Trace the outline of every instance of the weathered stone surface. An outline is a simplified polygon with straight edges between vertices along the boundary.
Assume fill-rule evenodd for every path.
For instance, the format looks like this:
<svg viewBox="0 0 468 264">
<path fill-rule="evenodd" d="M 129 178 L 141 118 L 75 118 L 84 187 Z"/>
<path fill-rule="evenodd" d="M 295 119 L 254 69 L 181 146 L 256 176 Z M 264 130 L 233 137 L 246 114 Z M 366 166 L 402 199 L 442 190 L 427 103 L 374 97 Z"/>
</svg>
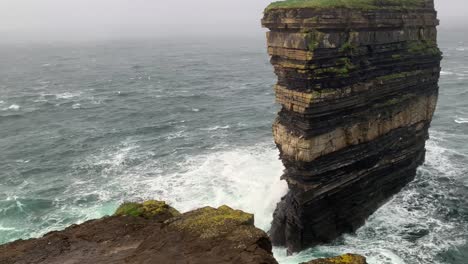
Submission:
<svg viewBox="0 0 468 264">
<path fill-rule="evenodd" d="M 366 260 L 363 256 L 352 254 L 347 254 L 340 256 L 336 257 L 319 259 L 310 261 L 309 262 L 301 263 L 302 264 L 367 264 Z"/>
<path fill-rule="evenodd" d="M 423 162 L 428 131 L 437 102 L 441 54 L 437 46 L 437 16 L 432 0 L 375 0 L 340 2 L 339 6 L 331 7 L 327 1 L 306 0 L 276 3 L 266 9 L 262 24 L 271 31 L 267 33 L 268 49 L 278 81 L 275 87 L 276 99 L 282 107 L 273 126 L 274 137 L 286 169 L 283 176 L 288 183 L 290 191 L 278 205 L 270 232 L 273 245 L 287 246 L 291 253 L 320 243 L 329 242 L 345 232 L 353 232 L 362 225 L 367 217 L 414 178 L 417 167 Z M 358 6 L 352 6 L 353 2 L 366 3 Z"/>
<path fill-rule="evenodd" d="M 271 245 L 266 233 L 253 226 L 253 215 L 224 206 L 217 209 L 208 207 L 181 214 L 163 202 L 151 201 L 142 204 L 132 203 L 126 203 L 117 210 L 116 215 L 72 226 L 62 231 L 50 233 L 41 238 L 15 242 L 0 246 L 0 264 L 71 264 L 75 263 L 84 264 L 107 263 L 111 264 L 128 263 L 156 263 L 173 264 L 186 263 L 213 264 L 218 263 L 273 264 L 277 263 L 272 256 Z"/>
</svg>

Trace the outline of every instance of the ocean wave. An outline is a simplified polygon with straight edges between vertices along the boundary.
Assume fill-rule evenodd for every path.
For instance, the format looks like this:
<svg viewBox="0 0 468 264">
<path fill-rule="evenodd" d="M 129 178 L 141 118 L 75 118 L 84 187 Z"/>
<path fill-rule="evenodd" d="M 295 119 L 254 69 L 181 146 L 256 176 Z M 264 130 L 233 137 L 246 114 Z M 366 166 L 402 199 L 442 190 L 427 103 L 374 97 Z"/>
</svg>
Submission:
<svg viewBox="0 0 468 264">
<path fill-rule="evenodd" d="M 278 159 L 278 152 L 274 146 L 263 144 L 254 146 L 229 150 L 221 150 L 195 156 L 188 156 L 184 160 L 174 164 L 169 168 L 154 157 L 154 153 L 140 150 L 137 146 L 129 146 L 103 156 L 92 157 L 85 163 L 101 167 L 101 176 L 106 178 L 106 186 L 100 187 L 100 192 L 106 192 L 124 194 L 124 197 L 120 197 L 120 202 L 126 200 L 155 199 L 166 200 L 182 212 L 207 205 L 216 207 L 224 204 L 256 214 L 256 226 L 268 231 L 276 204 L 287 191 L 286 182 L 279 180 L 283 170 L 282 162 Z M 83 185 L 70 187 L 70 191 L 77 190 L 89 189 L 90 182 Z M 134 166 L 128 166 L 132 160 L 141 160 Z M 96 181 L 96 175 L 92 175 L 92 181 Z"/>
<path fill-rule="evenodd" d="M 166 139 L 170 140 L 179 138 L 183 138 L 186 137 L 185 132 L 185 130 L 182 130 L 171 134 L 166 137 Z"/>
<path fill-rule="evenodd" d="M 216 126 L 208 128 L 201 128 L 200 130 L 208 131 L 212 131 L 221 130 L 228 129 L 231 127 L 228 125 L 224 126 Z"/>
<path fill-rule="evenodd" d="M 442 71 L 439 73 L 443 76 L 453 75 L 455 73 L 448 71 Z"/>
<path fill-rule="evenodd" d="M 38 103 L 47 102 L 49 101 L 42 95 L 37 99 L 33 100 L 34 103 Z"/>
<path fill-rule="evenodd" d="M 0 231 L 13 231 L 17 229 L 15 228 L 9 227 L 5 227 L 1 225 L 0 226 Z"/>
<path fill-rule="evenodd" d="M 164 200 L 172 201 L 176 207 L 183 211 L 187 211 L 199 207 L 209 205 L 217 207 L 226 203 L 235 208 L 254 213 L 256 217 L 256 226 L 268 230 L 272 219 L 272 213 L 277 203 L 286 192 L 287 188 L 285 182 L 280 180 L 283 168 L 278 158 L 278 152 L 275 148 L 265 145 L 258 145 L 251 147 L 230 150 L 218 151 L 208 154 L 188 158 L 185 162 L 179 164 L 179 169 L 172 173 L 156 179 L 151 178 L 141 181 L 148 187 L 148 194 L 155 193 Z"/>
<path fill-rule="evenodd" d="M 20 106 L 16 104 L 13 104 L 9 106 L 9 107 L 1 109 L 4 111 L 9 111 L 7 110 L 15 111 L 19 111 L 20 107 L 21 108 Z"/>
<path fill-rule="evenodd" d="M 455 123 L 462 124 L 468 123 L 468 118 L 458 118 L 454 120 Z"/>
<path fill-rule="evenodd" d="M 55 95 L 56 99 L 70 99 L 75 97 L 79 97 L 81 94 L 81 92 L 77 92 L 73 93 L 69 92 L 67 92 L 58 94 Z"/>
</svg>

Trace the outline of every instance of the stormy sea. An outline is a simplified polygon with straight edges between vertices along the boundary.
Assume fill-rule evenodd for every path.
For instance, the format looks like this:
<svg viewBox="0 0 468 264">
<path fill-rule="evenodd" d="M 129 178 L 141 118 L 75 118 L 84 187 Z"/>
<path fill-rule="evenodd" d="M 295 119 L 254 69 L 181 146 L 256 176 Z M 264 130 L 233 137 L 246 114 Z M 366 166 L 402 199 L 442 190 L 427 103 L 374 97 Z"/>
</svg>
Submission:
<svg viewBox="0 0 468 264">
<path fill-rule="evenodd" d="M 0 45 L 0 243 L 40 236 L 50 231 L 62 229 L 70 225 L 112 214 L 121 202 L 149 199 L 165 200 L 182 212 L 207 205 L 218 206 L 223 204 L 254 213 L 257 227 L 268 231 L 274 208 L 287 189 L 285 182 L 280 180 L 283 168 L 272 138 L 271 125 L 279 108 L 274 102 L 273 85 L 276 79 L 267 55 L 265 39 L 251 38 L 190 40 L 180 38 L 131 41 L 116 41 L 72 44 Z M 274 248 L 275 256 L 281 264 L 294 264 L 313 258 L 352 252 L 366 255 L 370 264 L 467 264 L 468 254 L 468 35 L 441 32 L 439 44 L 444 54 L 439 103 L 431 128 L 431 138 L 427 143 L 426 163 L 419 169 L 417 179 L 369 218 L 366 224 L 354 234 L 345 235 L 331 244 L 317 247 L 288 257 L 284 248 Z"/>
</svg>

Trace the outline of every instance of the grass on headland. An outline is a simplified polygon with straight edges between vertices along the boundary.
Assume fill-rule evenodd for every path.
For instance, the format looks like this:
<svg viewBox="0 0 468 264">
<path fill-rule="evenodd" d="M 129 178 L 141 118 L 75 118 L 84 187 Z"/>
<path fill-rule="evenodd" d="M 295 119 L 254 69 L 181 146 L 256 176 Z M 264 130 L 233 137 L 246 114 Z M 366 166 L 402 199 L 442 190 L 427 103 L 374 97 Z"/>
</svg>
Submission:
<svg viewBox="0 0 468 264">
<path fill-rule="evenodd" d="M 424 2 L 424 0 L 285 0 L 271 3 L 266 10 L 274 9 L 301 8 L 338 8 L 361 9 L 366 10 L 388 8 L 401 9 L 408 9 L 415 8 L 421 6 Z"/>
</svg>

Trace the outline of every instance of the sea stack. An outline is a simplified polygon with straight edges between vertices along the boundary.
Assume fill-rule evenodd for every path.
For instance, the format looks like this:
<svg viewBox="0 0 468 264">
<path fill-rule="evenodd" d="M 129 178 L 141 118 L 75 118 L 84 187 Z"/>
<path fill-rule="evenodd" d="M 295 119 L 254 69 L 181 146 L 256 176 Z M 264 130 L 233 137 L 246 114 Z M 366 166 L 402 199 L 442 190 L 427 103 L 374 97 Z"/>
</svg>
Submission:
<svg viewBox="0 0 468 264">
<path fill-rule="evenodd" d="M 288 182 L 289 191 L 276 208 L 270 234 L 274 245 L 287 247 L 290 252 L 296 252 L 308 247 L 331 241 L 344 233 L 352 232 L 359 228 L 372 213 L 415 178 L 417 167 L 425 161 L 425 142 L 428 138 L 428 131 L 437 102 L 441 55 L 437 45 L 437 34 L 436 27 L 439 23 L 433 0 L 289 0 L 271 4 L 265 11 L 262 25 L 270 30 L 267 34 L 268 50 L 278 81 L 275 87 L 277 101 L 282 107 L 273 126 L 274 137 L 285 167 L 283 178 Z"/>
</svg>

